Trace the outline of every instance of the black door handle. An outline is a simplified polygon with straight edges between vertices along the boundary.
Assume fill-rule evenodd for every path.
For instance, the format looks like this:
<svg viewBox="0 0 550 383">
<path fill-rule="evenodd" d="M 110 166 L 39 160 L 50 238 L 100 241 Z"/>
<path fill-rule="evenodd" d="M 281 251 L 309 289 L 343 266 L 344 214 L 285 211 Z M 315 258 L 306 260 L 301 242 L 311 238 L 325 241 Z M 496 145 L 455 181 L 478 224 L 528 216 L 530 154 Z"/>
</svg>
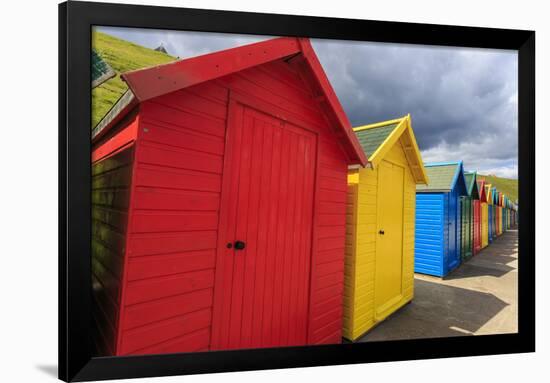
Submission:
<svg viewBox="0 0 550 383">
<path fill-rule="evenodd" d="M 384 233 L 384 230 L 379 230 L 379 234 L 384 235 L 385 231 Z"/>
<path fill-rule="evenodd" d="M 246 243 L 242 241 L 239 240 L 235 241 L 234 246 L 235 250 L 241 250 L 245 249 Z"/>
</svg>

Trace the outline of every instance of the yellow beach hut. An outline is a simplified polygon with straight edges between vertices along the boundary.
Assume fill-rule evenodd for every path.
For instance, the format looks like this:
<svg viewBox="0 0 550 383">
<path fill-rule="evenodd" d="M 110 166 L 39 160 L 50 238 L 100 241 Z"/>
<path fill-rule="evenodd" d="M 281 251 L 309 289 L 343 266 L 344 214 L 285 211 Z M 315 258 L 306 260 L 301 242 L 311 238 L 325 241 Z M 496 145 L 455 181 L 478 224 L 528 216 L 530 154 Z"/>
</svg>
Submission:
<svg viewBox="0 0 550 383">
<path fill-rule="evenodd" d="M 488 230 L 488 225 L 489 221 L 488 213 L 487 192 L 485 186 L 485 180 L 478 180 L 478 188 L 480 192 L 481 217 L 481 247 L 482 249 L 488 246 L 489 243 L 488 238 L 489 231 Z"/>
<path fill-rule="evenodd" d="M 379 322 L 413 298 L 414 271 L 415 215 L 416 184 L 427 184 L 428 180 L 418 146 L 412 129 L 410 115 L 401 118 L 356 128 L 354 130 L 369 160 L 367 168 L 350 168 L 348 174 L 345 279 L 343 336 L 348 339 L 354 341 Z"/>
</svg>

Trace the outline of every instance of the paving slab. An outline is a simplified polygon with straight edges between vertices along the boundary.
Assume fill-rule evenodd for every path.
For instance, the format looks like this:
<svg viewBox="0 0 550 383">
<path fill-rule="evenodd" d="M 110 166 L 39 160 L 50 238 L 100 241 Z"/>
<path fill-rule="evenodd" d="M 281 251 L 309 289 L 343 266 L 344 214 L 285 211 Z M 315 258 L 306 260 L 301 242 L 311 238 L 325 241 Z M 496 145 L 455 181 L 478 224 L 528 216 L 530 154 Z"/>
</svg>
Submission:
<svg viewBox="0 0 550 383">
<path fill-rule="evenodd" d="M 494 240 L 491 244 L 443 279 L 419 274 L 415 274 L 415 293 L 413 301 L 389 317 L 357 341 L 361 342 L 406 339 L 512 333 L 517 332 L 517 320 L 518 280 L 517 275 L 518 243 L 517 229 L 511 229 Z"/>
</svg>

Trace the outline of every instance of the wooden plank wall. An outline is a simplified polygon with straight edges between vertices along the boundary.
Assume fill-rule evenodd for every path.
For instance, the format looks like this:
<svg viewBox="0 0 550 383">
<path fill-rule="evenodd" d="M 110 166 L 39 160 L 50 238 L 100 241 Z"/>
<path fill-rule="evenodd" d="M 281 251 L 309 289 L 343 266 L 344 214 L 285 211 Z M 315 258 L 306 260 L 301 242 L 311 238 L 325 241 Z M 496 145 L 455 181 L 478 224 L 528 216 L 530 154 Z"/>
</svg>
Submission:
<svg viewBox="0 0 550 383">
<path fill-rule="evenodd" d="M 134 153 L 134 148 L 130 147 L 92 165 L 92 278 L 94 303 L 93 308 L 93 315 L 97 333 L 95 338 L 96 348 L 99 355 L 114 355 L 116 351 L 116 337 L 118 322 L 125 247 L 125 238 L 127 227 L 132 164 Z"/>
<path fill-rule="evenodd" d="M 378 169 L 373 169 L 350 170 L 348 177 L 347 228 L 346 246 L 344 312 L 343 334 L 347 339 L 355 340 L 375 325 L 375 289 L 376 243 L 378 219 L 377 215 L 378 193 Z M 386 155 L 385 160 L 404 167 L 403 202 L 403 240 L 402 244 L 403 268 L 402 288 L 403 298 L 395 304 L 396 309 L 412 299 L 414 291 L 414 261 L 416 186 L 412 173 L 410 169 L 400 139 Z"/>
<path fill-rule="evenodd" d="M 320 161 L 318 179 L 319 187 L 311 284 L 309 344 L 339 343 L 341 335 L 347 163 L 341 149 L 307 86 L 289 64 L 280 61 L 271 63 L 147 101 L 141 105 L 133 200 L 133 211 L 130 218 L 124 310 L 121 316 L 119 354 L 140 354 L 208 350 L 210 342 L 215 257 L 228 97 L 229 91 L 255 98 L 319 131 Z"/>
</svg>

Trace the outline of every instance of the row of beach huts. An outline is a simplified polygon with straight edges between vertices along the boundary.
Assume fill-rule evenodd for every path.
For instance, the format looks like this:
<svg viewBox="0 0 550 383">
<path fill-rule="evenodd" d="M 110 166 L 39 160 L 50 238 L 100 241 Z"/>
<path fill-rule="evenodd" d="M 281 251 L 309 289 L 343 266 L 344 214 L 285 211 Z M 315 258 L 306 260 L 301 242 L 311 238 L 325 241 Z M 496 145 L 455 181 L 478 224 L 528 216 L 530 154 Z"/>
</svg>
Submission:
<svg viewBox="0 0 550 383">
<path fill-rule="evenodd" d="M 414 273 L 444 277 L 490 244 L 505 231 L 516 225 L 517 207 L 509 198 L 483 179 L 477 179 L 477 172 L 465 172 L 463 162 L 422 163 L 410 121 L 410 115 L 400 119 L 354 128 L 355 132 L 367 153 L 372 153 L 368 160 L 375 166 L 351 170 L 348 179 L 348 208 L 346 252 L 346 275 L 344 337 L 355 341 L 389 315 L 413 299 Z"/>
<path fill-rule="evenodd" d="M 92 279 L 94 302 L 95 343 L 98 355 L 129 355 L 342 343 L 342 337 L 354 341 L 414 297 L 414 272 L 442 277 L 479 252 L 517 222 L 517 206 L 495 188 L 478 179 L 475 172 L 465 173 L 462 162 L 424 164 L 414 134 L 410 116 L 353 129 L 308 39 L 280 38 L 121 74 L 129 89 L 92 131 Z"/>
</svg>

